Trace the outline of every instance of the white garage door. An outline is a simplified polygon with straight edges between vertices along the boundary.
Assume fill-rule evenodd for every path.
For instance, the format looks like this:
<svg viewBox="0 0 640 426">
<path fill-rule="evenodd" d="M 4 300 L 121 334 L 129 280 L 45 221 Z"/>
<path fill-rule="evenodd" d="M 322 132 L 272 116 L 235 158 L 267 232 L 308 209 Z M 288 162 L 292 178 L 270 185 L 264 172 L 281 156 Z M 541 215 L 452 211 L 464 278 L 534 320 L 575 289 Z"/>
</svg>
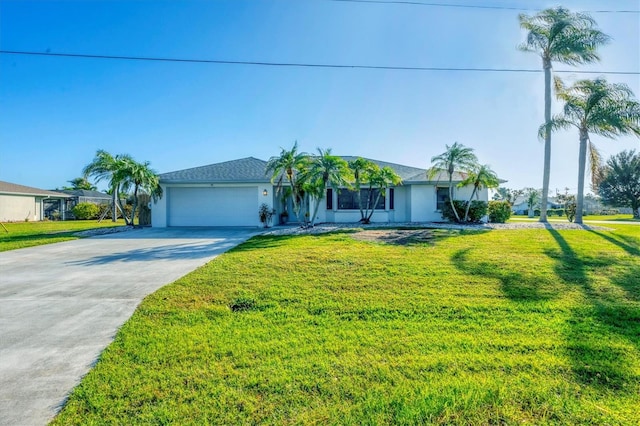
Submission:
<svg viewBox="0 0 640 426">
<path fill-rule="evenodd" d="M 209 188 L 188 188 L 174 187 L 168 189 L 167 208 L 168 226 L 259 226 L 258 211 L 258 187 L 245 187 L 223 188 L 219 187 Z"/>
</svg>

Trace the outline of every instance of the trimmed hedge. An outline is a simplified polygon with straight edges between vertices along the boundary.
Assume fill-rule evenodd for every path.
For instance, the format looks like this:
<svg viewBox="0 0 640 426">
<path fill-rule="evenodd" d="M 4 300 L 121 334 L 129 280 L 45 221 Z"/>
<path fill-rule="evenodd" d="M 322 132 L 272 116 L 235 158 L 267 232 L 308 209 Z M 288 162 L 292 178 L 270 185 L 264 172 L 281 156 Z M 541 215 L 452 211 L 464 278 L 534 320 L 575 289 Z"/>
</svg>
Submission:
<svg viewBox="0 0 640 426">
<path fill-rule="evenodd" d="M 475 200 L 471 202 L 469 213 L 469 218 L 468 222 L 473 223 L 478 223 L 487 213 L 488 203 L 483 201 Z M 444 205 L 442 212 L 443 219 L 455 222 L 457 221 L 455 216 L 451 207 L 451 203 L 447 201 Z M 454 204 L 460 218 L 461 223 L 463 221 L 467 204 L 467 202 L 459 200 L 454 200 Z"/>
<path fill-rule="evenodd" d="M 100 209 L 96 204 L 85 202 L 80 203 L 73 207 L 72 211 L 76 219 L 80 220 L 84 220 L 93 219 L 97 218 L 99 213 Z"/>
<path fill-rule="evenodd" d="M 488 206 L 488 213 L 490 222 L 495 223 L 504 223 L 510 218 L 511 214 L 511 204 L 507 201 L 489 201 Z"/>
</svg>

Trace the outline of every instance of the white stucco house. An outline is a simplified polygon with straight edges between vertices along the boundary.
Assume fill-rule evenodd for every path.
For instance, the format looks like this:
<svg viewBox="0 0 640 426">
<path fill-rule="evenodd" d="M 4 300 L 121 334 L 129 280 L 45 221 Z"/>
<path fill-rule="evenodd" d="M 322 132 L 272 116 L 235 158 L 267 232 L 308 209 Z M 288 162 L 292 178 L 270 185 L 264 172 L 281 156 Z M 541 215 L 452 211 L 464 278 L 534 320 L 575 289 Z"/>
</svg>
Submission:
<svg viewBox="0 0 640 426">
<path fill-rule="evenodd" d="M 65 194 L 2 181 L 0 181 L 0 221 L 4 222 L 23 221 L 39 221 L 44 219 L 45 215 L 45 202 L 51 203 L 57 203 L 60 207 L 60 211 L 64 211 L 64 201 L 70 196 Z"/>
<path fill-rule="evenodd" d="M 285 209 L 282 199 L 266 170 L 267 162 L 253 157 L 246 158 L 161 174 L 160 181 L 164 196 L 152 205 L 152 227 L 204 226 L 260 226 L 258 211 L 261 204 L 265 203 L 276 210 L 276 218 Z M 444 173 L 429 180 L 427 170 L 383 161 L 370 160 L 382 167 L 389 166 L 404 180 L 401 185 L 389 188 L 374 212 L 371 221 L 379 223 L 392 223 L 442 221 L 441 208 L 448 196 L 448 176 Z M 315 223 L 352 223 L 360 221 L 360 213 L 352 191 L 345 189 L 327 189 L 318 211 Z M 454 199 L 468 200 L 472 187 L 455 188 Z M 479 200 L 488 201 L 488 191 L 484 188 L 478 195 Z M 466 176 L 460 173 L 454 173 L 454 182 L 461 182 Z M 350 162 L 358 157 L 341 157 Z"/>
</svg>

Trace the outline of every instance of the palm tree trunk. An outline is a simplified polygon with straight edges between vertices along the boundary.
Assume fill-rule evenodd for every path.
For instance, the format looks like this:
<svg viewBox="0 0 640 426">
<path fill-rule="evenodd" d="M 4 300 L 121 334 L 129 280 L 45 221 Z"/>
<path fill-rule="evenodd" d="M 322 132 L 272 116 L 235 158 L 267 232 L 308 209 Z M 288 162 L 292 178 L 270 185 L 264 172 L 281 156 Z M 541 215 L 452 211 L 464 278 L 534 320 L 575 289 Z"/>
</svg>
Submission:
<svg viewBox="0 0 640 426">
<path fill-rule="evenodd" d="M 132 212 L 131 221 L 131 225 L 133 226 L 135 225 L 134 221 L 135 219 L 135 215 L 137 207 L 138 197 L 138 185 L 136 185 L 134 189 L 134 196 Z"/>
<path fill-rule="evenodd" d="M 449 176 L 449 196 L 450 204 L 457 222 L 460 222 L 460 218 L 456 210 L 453 200 L 453 189 L 452 178 L 452 174 L 450 171 Z"/>
<path fill-rule="evenodd" d="M 471 196 L 469 200 L 465 209 L 464 223 L 468 221 L 468 216 L 471 202 L 476 192 L 477 188 L 477 187 L 474 186 Z"/>
<path fill-rule="evenodd" d="M 112 216 L 112 222 L 117 222 L 117 209 L 118 189 L 116 184 L 112 188 L 112 209 L 113 207 Z"/>
<path fill-rule="evenodd" d="M 588 134 L 586 129 L 580 129 L 579 161 L 577 197 L 576 202 L 576 211 L 575 224 L 582 224 L 584 197 L 584 188 L 586 164 L 586 156 L 587 150 Z"/>
<path fill-rule="evenodd" d="M 549 126 L 551 119 L 551 60 L 545 57 L 543 60 L 545 87 L 545 125 L 546 125 L 544 149 L 544 162 L 543 179 L 542 196 L 539 222 L 547 222 L 547 209 L 549 188 L 550 174 L 551 148 L 551 132 Z"/>
<path fill-rule="evenodd" d="M 373 205 L 369 214 L 366 220 L 366 223 L 370 223 L 370 220 L 375 211 L 375 207 L 376 207 L 380 199 L 383 189 L 381 188 L 378 192 L 378 194 Z M 371 195 L 371 190 L 370 193 Z"/>
</svg>

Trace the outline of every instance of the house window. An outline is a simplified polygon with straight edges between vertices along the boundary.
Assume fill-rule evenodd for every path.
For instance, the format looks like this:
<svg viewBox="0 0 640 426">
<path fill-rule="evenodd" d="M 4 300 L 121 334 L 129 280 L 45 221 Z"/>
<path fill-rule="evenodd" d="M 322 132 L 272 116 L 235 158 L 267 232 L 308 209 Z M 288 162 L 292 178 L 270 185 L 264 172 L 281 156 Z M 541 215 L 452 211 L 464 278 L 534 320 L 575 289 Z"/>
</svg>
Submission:
<svg viewBox="0 0 640 426">
<path fill-rule="evenodd" d="M 449 189 L 445 187 L 438 187 L 436 191 L 437 193 L 437 209 L 438 211 L 442 211 L 445 203 L 449 201 Z"/>
<path fill-rule="evenodd" d="M 338 193 L 338 209 L 343 210 L 356 210 L 360 208 L 356 191 L 341 189 Z M 379 192 L 379 189 L 372 189 L 371 198 L 369 200 L 370 191 L 369 189 L 361 189 L 360 191 L 363 209 L 367 207 L 367 201 L 370 200 L 371 203 L 375 202 Z M 384 210 L 385 206 L 385 197 L 381 196 L 374 210 Z"/>
<path fill-rule="evenodd" d="M 333 193 L 332 188 L 328 188 L 327 190 L 326 197 L 326 209 L 328 210 L 332 210 L 333 208 Z"/>
</svg>

